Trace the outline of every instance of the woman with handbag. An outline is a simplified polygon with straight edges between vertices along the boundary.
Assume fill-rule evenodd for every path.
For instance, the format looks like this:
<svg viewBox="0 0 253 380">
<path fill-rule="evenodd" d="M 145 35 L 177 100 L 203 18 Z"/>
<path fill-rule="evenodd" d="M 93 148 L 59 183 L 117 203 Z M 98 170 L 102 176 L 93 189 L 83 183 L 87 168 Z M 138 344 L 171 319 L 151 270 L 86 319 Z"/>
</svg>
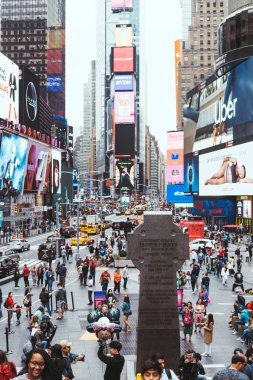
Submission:
<svg viewBox="0 0 253 380">
<path fill-rule="evenodd" d="M 184 338 L 181 339 L 186 341 L 187 335 L 189 335 L 189 342 L 191 342 L 191 338 L 193 331 L 193 325 L 194 321 L 193 316 L 193 310 L 192 303 L 188 301 L 187 305 L 184 310 L 183 319 L 184 328 L 183 332 L 184 334 Z"/>
<path fill-rule="evenodd" d="M 28 313 L 29 315 L 30 320 L 32 316 L 31 308 L 32 304 L 32 298 L 33 294 L 32 293 L 32 289 L 30 288 L 26 288 L 25 290 L 23 304 L 26 308 L 26 316 L 28 319 Z"/>
<path fill-rule="evenodd" d="M 131 326 L 128 321 L 129 315 L 132 315 L 132 312 L 130 307 L 130 303 L 129 296 L 127 295 L 125 295 L 123 300 L 123 304 L 122 302 L 121 307 L 123 314 L 124 327 L 123 328 L 124 331 L 132 331 Z"/>
<path fill-rule="evenodd" d="M 195 333 L 197 333 L 197 328 L 199 328 L 199 333 L 201 333 L 201 329 L 204 317 L 205 312 L 205 308 L 204 304 L 203 304 L 201 299 L 199 298 L 197 301 L 197 302 L 194 309 L 194 315 L 195 329 Z"/>
</svg>

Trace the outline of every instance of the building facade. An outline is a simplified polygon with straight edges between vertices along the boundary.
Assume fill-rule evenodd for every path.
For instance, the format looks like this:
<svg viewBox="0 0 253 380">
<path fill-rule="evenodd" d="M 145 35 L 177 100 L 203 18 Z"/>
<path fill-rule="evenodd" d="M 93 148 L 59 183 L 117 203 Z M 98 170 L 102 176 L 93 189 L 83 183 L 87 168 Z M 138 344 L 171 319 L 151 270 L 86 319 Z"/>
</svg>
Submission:
<svg viewBox="0 0 253 380">
<path fill-rule="evenodd" d="M 228 10 L 228 0 L 219 1 L 209 0 L 181 0 L 183 22 L 182 23 L 183 28 L 182 51 L 181 63 L 178 68 L 178 104 L 181 104 L 181 110 L 185 104 L 186 94 L 189 90 L 204 80 L 213 73 L 213 64 L 217 56 L 218 49 L 217 40 L 217 34 L 218 26 L 227 14 Z M 181 111 L 181 120 L 178 115 L 177 125 L 180 130 L 183 126 L 183 120 Z"/>
<path fill-rule="evenodd" d="M 65 0 L 1 0 L 0 4 L 1 10 L 1 52 L 17 64 L 26 66 L 40 78 L 40 94 L 50 107 L 55 115 L 65 116 Z"/>
</svg>

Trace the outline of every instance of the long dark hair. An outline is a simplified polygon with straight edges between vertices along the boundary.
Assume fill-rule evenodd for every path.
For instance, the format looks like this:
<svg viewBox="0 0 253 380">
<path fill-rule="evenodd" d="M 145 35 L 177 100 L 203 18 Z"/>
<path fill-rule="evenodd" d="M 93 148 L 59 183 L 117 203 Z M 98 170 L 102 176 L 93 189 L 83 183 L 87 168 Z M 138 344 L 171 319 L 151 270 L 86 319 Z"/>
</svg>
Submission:
<svg viewBox="0 0 253 380">
<path fill-rule="evenodd" d="M 16 374 L 16 370 L 14 364 L 11 362 L 9 362 L 5 352 L 2 350 L 0 350 L 0 364 L 2 368 L 2 372 L 4 375 L 4 364 L 10 365 L 9 366 L 10 368 L 13 373 Z"/>
<path fill-rule="evenodd" d="M 63 357 L 62 350 L 62 346 L 59 344 L 54 344 L 51 349 L 51 358 L 54 359 L 59 359 Z"/>
<path fill-rule="evenodd" d="M 44 360 L 45 364 L 45 366 L 41 374 L 41 379 L 44 380 L 56 380 L 61 379 L 61 374 L 58 369 L 59 368 L 56 368 L 52 360 L 46 351 L 45 351 L 41 349 L 35 348 L 26 354 L 26 364 L 24 368 L 20 371 L 18 375 L 22 375 L 27 373 L 28 371 L 28 366 L 34 354 L 38 354 L 42 356 Z"/>
<path fill-rule="evenodd" d="M 125 295 L 123 301 L 129 304 L 130 304 L 130 300 L 128 295 Z"/>
<path fill-rule="evenodd" d="M 212 322 L 214 325 L 214 321 L 213 314 L 209 313 L 207 317 L 207 324 L 209 327 Z"/>
</svg>

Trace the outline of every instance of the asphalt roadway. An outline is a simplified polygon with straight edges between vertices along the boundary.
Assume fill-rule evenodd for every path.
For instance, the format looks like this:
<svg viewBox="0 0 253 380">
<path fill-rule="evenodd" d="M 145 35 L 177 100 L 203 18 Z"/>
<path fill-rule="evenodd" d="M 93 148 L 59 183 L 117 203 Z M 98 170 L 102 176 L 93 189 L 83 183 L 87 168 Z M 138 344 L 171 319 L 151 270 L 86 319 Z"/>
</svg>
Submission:
<svg viewBox="0 0 253 380">
<path fill-rule="evenodd" d="M 58 326 L 53 343 L 58 343 L 61 339 L 66 339 L 73 343 L 72 351 L 76 353 L 82 353 L 86 354 L 86 361 L 72 365 L 76 380 L 102 380 L 105 367 L 98 359 L 96 354 L 98 347 L 95 335 L 86 332 L 87 314 L 93 309 L 88 305 L 87 289 L 79 285 L 74 262 L 67 265 L 68 271 L 66 283 L 69 309 L 73 309 L 70 294 L 73 293 L 74 305 L 74 310 L 67 311 L 63 320 L 56 321 L 57 314 L 53 313 L 52 322 Z M 227 287 L 223 287 L 220 280 L 211 275 L 210 292 L 211 302 L 208 306 L 208 312 L 213 313 L 215 322 L 214 331 L 214 340 L 212 346 L 212 357 L 201 359 L 206 370 L 207 376 L 211 378 L 216 372 L 229 364 L 233 351 L 237 347 L 242 347 L 245 351 L 247 347 L 236 340 L 237 336 L 232 334 L 228 327 L 229 315 L 236 297 L 231 291 L 233 280 L 229 278 Z M 127 291 L 123 291 L 119 298 L 119 304 L 124 294 L 129 294 L 133 313 L 129 320 L 133 328 L 133 332 L 122 332 L 120 338 L 123 345 L 123 353 L 127 360 L 134 360 L 136 352 L 136 324 L 138 312 L 138 269 L 130 269 L 130 277 Z M 28 321 L 23 311 L 20 326 L 15 326 L 15 315 L 13 319 L 12 329 L 13 333 L 9 335 L 9 342 L 10 350 L 14 352 L 8 356 L 15 361 L 17 365 L 21 366 L 20 358 L 24 344 L 27 338 L 27 327 Z M 15 302 L 22 303 L 24 291 L 23 279 L 20 279 L 20 289 L 14 289 L 14 282 L 1 286 L 4 300 L 8 292 L 13 290 Z M 193 333 L 192 344 L 182 342 L 181 349 L 183 353 L 187 348 L 191 348 L 200 353 L 204 353 L 203 335 Z M 27 260 L 34 260 L 37 256 L 37 246 L 46 239 L 44 234 L 30 239 L 31 243 L 31 251 L 23 253 Z M 247 264 L 244 259 L 242 270 L 244 277 L 245 289 L 253 287 L 252 269 L 253 264 Z M 6 310 L 0 322 L 0 347 L 5 350 L 5 329 L 7 325 Z M 33 313 L 40 304 L 38 297 L 42 287 L 35 286 L 33 290 Z M 198 296 L 191 293 L 191 289 L 184 288 L 184 301 L 191 300 L 194 304 Z M 98 280 L 103 267 L 97 269 L 95 290 L 101 290 Z M 229 249 L 230 256 L 234 254 L 235 246 L 230 244 Z M 80 250 L 81 256 L 85 256 L 87 249 L 82 246 Z M 126 380 L 126 365 L 121 376 L 122 380 Z M 183 269 L 187 271 L 190 262 L 186 262 Z M 253 296 L 246 295 L 246 301 L 252 300 Z M 112 217 L 112 219 L 121 220 L 122 216 Z M 245 247 L 241 245 L 241 252 L 244 253 Z M 112 275 L 114 270 L 110 269 Z"/>
</svg>

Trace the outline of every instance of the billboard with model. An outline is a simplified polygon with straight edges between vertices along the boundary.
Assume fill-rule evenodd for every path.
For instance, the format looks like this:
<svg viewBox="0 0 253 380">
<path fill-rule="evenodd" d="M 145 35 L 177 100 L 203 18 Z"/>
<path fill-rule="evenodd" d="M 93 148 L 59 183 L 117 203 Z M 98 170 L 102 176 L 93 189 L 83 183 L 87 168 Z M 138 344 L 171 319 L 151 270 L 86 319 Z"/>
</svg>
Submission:
<svg viewBox="0 0 253 380">
<path fill-rule="evenodd" d="M 57 194 L 61 193 L 61 152 L 57 150 L 53 149 L 52 152 L 52 166 L 51 177 L 52 189 L 51 189 L 53 194 Z"/>
<path fill-rule="evenodd" d="M 24 191 L 38 191 L 39 193 L 44 192 L 49 189 L 50 173 L 51 169 L 50 164 L 51 166 L 51 149 L 50 149 L 44 145 L 40 144 L 34 143 L 30 141 L 28 145 L 28 154 L 27 159 L 26 174 L 24 184 Z"/>
<path fill-rule="evenodd" d="M 4 119 L 15 124 L 19 123 L 19 67 L 3 54 L 0 52 L 0 118 Z"/>
<path fill-rule="evenodd" d="M 227 74 L 219 78 L 212 76 L 191 91 L 187 95 L 187 104 L 184 109 L 185 153 L 209 148 L 229 141 L 233 141 L 253 135 L 253 57 L 250 57 Z"/>
<path fill-rule="evenodd" d="M 27 140 L 16 135 L 10 135 L 4 133 L 1 140 L 0 159 L 0 190 L 6 189 L 6 192 L 11 189 L 15 189 L 19 192 L 21 192 L 23 188 L 23 183 L 25 172 L 26 163 L 27 155 L 27 148 L 28 142 Z"/>
<path fill-rule="evenodd" d="M 253 194 L 253 169 L 252 160 L 253 142 L 246 143 L 229 147 L 216 151 L 204 154 L 199 156 L 199 195 L 204 196 L 209 196 L 246 195 Z"/>
<path fill-rule="evenodd" d="M 134 182 L 135 178 L 134 167 L 134 161 L 132 160 L 117 160 L 116 162 L 115 175 L 115 187 L 119 189 L 127 190 L 131 190 L 134 189 Z"/>
</svg>

